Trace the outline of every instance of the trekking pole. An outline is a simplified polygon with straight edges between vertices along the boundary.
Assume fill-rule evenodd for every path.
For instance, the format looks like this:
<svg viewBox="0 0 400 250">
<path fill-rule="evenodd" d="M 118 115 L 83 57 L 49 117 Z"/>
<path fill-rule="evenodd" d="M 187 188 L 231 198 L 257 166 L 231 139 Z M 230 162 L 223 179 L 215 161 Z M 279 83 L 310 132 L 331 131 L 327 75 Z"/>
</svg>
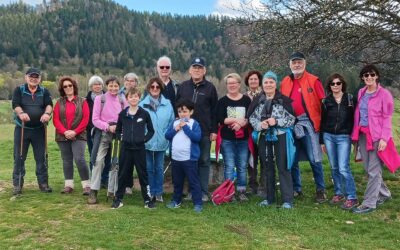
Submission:
<svg viewBox="0 0 400 250">
<path fill-rule="evenodd" d="M 22 191 L 21 183 L 22 179 L 22 175 L 23 157 L 23 149 L 24 131 L 24 121 L 21 121 L 21 127 L 20 150 L 20 157 L 19 174 L 19 179 L 18 188 Z"/>
</svg>

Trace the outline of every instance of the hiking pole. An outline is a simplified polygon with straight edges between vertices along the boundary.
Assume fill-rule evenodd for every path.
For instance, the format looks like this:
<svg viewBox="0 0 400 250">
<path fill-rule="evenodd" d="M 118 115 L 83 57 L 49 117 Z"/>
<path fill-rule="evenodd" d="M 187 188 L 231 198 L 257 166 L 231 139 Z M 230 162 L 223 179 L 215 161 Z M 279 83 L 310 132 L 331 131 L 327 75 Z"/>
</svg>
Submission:
<svg viewBox="0 0 400 250">
<path fill-rule="evenodd" d="M 21 191 L 17 194 L 18 196 L 20 192 L 22 192 L 21 182 L 22 180 L 22 175 L 23 157 L 23 149 L 24 131 L 24 121 L 21 121 L 21 127 L 20 150 L 20 157 L 19 174 L 18 189 Z"/>
</svg>

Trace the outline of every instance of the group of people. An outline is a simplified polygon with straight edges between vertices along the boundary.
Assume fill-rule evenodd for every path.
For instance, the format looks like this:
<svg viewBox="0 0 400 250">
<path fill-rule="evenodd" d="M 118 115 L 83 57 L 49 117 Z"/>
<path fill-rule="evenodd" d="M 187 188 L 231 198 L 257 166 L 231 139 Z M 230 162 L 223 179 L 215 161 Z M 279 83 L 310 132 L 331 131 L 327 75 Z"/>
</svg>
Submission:
<svg viewBox="0 0 400 250">
<path fill-rule="evenodd" d="M 133 168 L 136 167 L 142 195 L 146 208 L 154 208 L 156 202 L 163 202 L 164 158 L 168 149 L 170 155 L 174 195 L 166 207 L 179 208 L 183 199 L 185 177 L 189 182 L 188 199 L 192 199 L 196 213 L 202 211 L 204 202 L 209 200 L 209 185 L 211 141 L 215 141 L 217 159 L 220 150 L 223 157 L 225 179 L 236 180 L 236 200 L 248 201 L 248 190 L 263 197 L 260 206 L 269 206 L 277 202 L 276 191 L 276 171 L 279 178 L 282 208 L 288 209 L 293 208 L 293 198 L 303 196 L 299 162 L 305 160 L 310 163 L 316 187 L 315 200 L 319 203 L 327 202 L 322 162 L 324 151 L 328 155 L 334 187 L 334 194 L 330 200 L 330 204 L 341 204 L 341 208 L 358 213 L 368 213 L 392 197 L 382 178 L 382 163 L 379 152 L 387 150 L 387 143 L 392 140 L 391 121 L 393 110 L 393 96 L 379 83 L 380 73 L 374 65 L 365 65 L 359 75 L 365 85 L 355 98 L 347 92 L 345 79 L 339 74 L 329 76 L 324 88 L 318 77 L 306 71 L 306 60 L 302 52 L 294 52 L 289 59 L 291 74 L 280 81 L 274 72 L 268 71 L 263 75 L 254 69 L 246 74 L 244 82 L 248 89 L 247 93 L 241 94 L 242 79 L 238 73 L 228 74 L 224 79 L 227 91 L 226 95 L 219 99 L 214 85 L 205 79 L 206 65 L 203 58 L 194 58 L 189 69 L 190 79 L 179 84 L 170 78 L 172 67 L 171 59 L 165 56 L 158 58 L 157 67 L 158 76 L 149 80 L 143 94 L 138 87 L 139 81 L 137 74 L 129 73 L 124 76 L 124 87 L 115 76 L 105 80 L 106 88 L 104 92 L 103 80 L 98 76 L 92 76 L 89 81 L 90 90 L 85 99 L 79 96 L 77 83 L 72 77 L 61 77 L 58 87 L 60 96 L 54 107 L 48 90 L 39 85 L 41 73 L 38 69 L 30 68 L 25 75 L 25 83 L 14 90 L 12 103 L 16 118 L 14 138 L 14 148 L 13 195 L 21 194 L 25 175 L 25 161 L 29 145 L 32 144 L 36 165 L 36 173 L 40 190 L 44 192 L 50 192 L 46 162 L 46 126 L 52 115 L 56 132 L 55 139 L 59 147 L 63 164 L 65 184 L 62 193 L 72 193 L 74 189 L 73 173 L 75 160 L 81 180 L 84 195 L 88 195 L 88 204 L 98 204 L 97 194 L 102 184 L 107 186 L 110 164 L 112 140 L 120 141 L 118 181 L 113 196 L 112 208 L 123 207 L 123 196 L 132 192 L 133 182 Z M 359 205 L 354 178 L 350 166 L 350 154 L 352 141 L 357 143 L 368 178 L 368 182 L 363 202 Z M 84 155 L 87 142 L 90 155 L 90 168 L 86 163 Z"/>
</svg>

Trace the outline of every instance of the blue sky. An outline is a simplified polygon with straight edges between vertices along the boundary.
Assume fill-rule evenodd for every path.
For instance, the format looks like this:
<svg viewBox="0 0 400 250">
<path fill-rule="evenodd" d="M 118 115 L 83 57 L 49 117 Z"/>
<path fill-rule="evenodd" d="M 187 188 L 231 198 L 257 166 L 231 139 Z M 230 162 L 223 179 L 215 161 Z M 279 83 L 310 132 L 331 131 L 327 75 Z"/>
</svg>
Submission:
<svg viewBox="0 0 400 250">
<path fill-rule="evenodd" d="M 238 7 L 241 1 L 256 3 L 258 3 L 262 0 L 193 0 L 125 0 L 127 1 L 120 0 L 113 0 L 116 2 L 127 7 L 127 8 L 132 10 L 164 13 L 168 13 L 186 15 L 199 15 L 222 14 L 232 14 L 232 7 Z M 32 5 L 40 4 L 44 0 L 22 0 L 25 2 Z M 19 0 L 0 0 L 0 4 L 8 4 L 11 2 L 16 2 Z"/>
</svg>

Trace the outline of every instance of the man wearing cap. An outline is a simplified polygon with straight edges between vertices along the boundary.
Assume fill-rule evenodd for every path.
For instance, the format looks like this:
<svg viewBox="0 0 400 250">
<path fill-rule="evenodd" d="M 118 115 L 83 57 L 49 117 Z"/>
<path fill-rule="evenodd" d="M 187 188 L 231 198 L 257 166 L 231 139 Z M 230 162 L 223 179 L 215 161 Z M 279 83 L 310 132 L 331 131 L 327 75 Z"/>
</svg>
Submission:
<svg viewBox="0 0 400 250">
<path fill-rule="evenodd" d="M 189 69 L 189 73 L 192 79 L 182 82 L 178 90 L 176 100 L 185 99 L 193 101 L 195 105 L 194 109 L 193 118 L 200 123 L 202 134 L 202 138 L 200 142 L 200 158 L 198 164 L 198 169 L 201 187 L 203 195 L 202 197 L 203 201 L 208 201 L 208 182 L 211 162 L 210 161 L 210 155 L 211 141 L 215 140 L 217 135 L 217 126 L 215 113 L 215 109 L 218 99 L 216 88 L 213 84 L 205 79 L 206 69 L 204 58 L 195 57 L 193 60 Z"/>
<path fill-rule="evenodd" d="M 14 156 L 13 187 L 14 185 L 13 195 L 18 195 L 22 193 L 22 188 L 24 183 L 25 169 L 25 162 L 28 150 L 29 144 L 32 145 L 34 156 L 36 163 L 36 171 L 37 179 L 40 191 L 48 193 L 53 191 L 48 184 L 48 170 L 45 164 L 45 126 L 51 118 L 52 108 L 52 100 L 49 91 L 43 87 L 39 85 L 41 81 L 41 71 L 35 68 L 31 68 L 26 72 L 25 79 L 26 83 L 20 86 L 16 87 L 13 93 L 12 106 L 15 113 L 15 121 L 16 125 L 14 133 Z M 22 146 L 22 154 L 19 152 Z"/>
<path fill-rule="evenodd" d="M 295 196 L 302 196 L 301 183 L 301 178 L 298 160 L 308 160 L 311 166 L 316 187 L 316 202 L 321 203 L 326 201 L 325 187 L 322 164 L 322 151 L 318 141 L 319 136 L 321 116 L 321 101 L 325 96 L 322 84 L 318 77 L 311 74 L 306 71 L 306 61 L 304 55 L 300 52 L 296 52 L 291 55 L 289 63 L 292 74 L 283 79 L 281 85 L 281 92 L 292 99 L 294 111 L 297 118 L 294 131 L 296 139 L 297 156 L 292 168 L 293 187 Z"/>
<path fill-rule="evenodd" d="M 162 95 L 170 101 L 173 107 L 175 117 L 177 117 L 178 116 L 176 107 L 175 107 L 177 91 L 178 91 L 178 82 L 170 78 L 172 70 L 171 67 L 172 63 L 170 58 L 166 56 L 163 56 L 158 59 L 157 63 L 157 67 L 158 77 L 161 79 L 165 86 L 161 93 Z"/>
</svg>

